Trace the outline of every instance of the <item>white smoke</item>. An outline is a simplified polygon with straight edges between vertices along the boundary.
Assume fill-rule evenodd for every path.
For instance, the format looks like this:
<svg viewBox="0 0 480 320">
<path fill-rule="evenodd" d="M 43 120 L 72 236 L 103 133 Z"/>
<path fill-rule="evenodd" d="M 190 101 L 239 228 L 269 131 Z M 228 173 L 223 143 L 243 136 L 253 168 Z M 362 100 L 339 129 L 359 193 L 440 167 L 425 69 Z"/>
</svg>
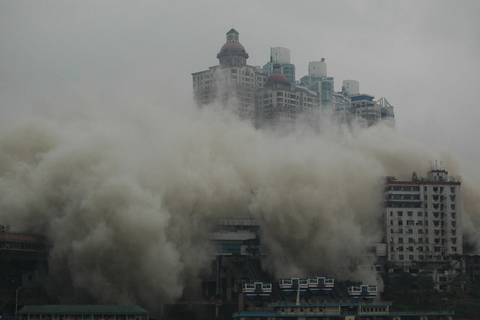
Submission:
<svg viewBox="0 0 480 320">
<path fill-rule="evenodd" d="M 65 301 L 95 301 L 99 303 L 140 303 L 150 308 L 180 298 L 186 284 L 207 267 L 212 257 L 207 235 L 219 217 L 251 216 L 258 220 L 262 228 L 262 240 L 268 250 L 267 268 L 278 277 L 323 272 L 346 276 L 352 273 L 356 264 L 368 262 L 367 248 L 382 240 L 383 177 L 387 175 L 408 179 L 414 170 L 420 175 L 427 172 L 431 160 L 444 159 L 445 167 L 458 174 L 459 170 L 446 154 L 432 150 L 397 133 L 395 129 L 381 125 L 365 129 L 322 124 L 321 134 L 300 130 L 284 135 L 255 130 L 249 122 L 239 120 L 227 111 L 215 106 L 199 109 L 193 105 L 127 99 L 110 108 L 96 98 L 86 98 L 66 112 L 50 112 L 48 106 L 42 113 L 20 122 L 3 124 L 0 134 L 0 208 L 2 224 L 10 224 L 13 231 L 45 234 L 51 246 L 49 264 L 56 292 Z M 469 211 L 470 202 L 463 207 L 476 227 L 480 224 L 480 219 Z"/>
</svg>

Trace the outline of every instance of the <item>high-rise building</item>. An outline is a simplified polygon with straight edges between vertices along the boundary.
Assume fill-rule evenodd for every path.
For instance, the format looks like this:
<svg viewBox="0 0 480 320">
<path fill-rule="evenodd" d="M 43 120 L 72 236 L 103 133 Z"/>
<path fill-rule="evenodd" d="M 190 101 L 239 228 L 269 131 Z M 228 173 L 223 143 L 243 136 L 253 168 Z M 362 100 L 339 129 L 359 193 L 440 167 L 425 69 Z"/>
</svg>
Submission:
<svg viewBox="0 0 480 320">
<path fill-rule="evenodd" d="M 192 73 L 193 81 L 193 87 L 196 101 L 201 105 L 212 103 L 217 100 L 225 102 L 230 99 L 236 100 L 238 104 L 238 113 L 242 118 L 250 120 L 254 123 L 256 114 L 255 103 L 256 89 L 264 86 L 268 77 L 264 73 L 257 72 L 255 67 L 246 64 L 248 57 L 244 47 L 239 41 L 239 34 L 235 29 L 231 29 L 226 36 L 226 42 L 221 48 L 217 56 L 219 60 L 219 65 L 211 67 L 208 70 Z"/>
<path fill-rule="evenodd" d="M 327 109 L 332 107 L 334 98 L 333 99 L 334 89 L 334 77 L 327 77 L 327 66 L 323 57 L 320 61 L 315 61 L 309 62 L 308 71 L 308 75 L 301 78 L 300 80 L 300 84 L 318 93 L 321 105 L 323 109 Z"/>
<path fill-rule="evenodd" d="M 366 94 L 358 94 L 350 96 L 350 111 L 352 115 L 368 126 L 374 125 L 381 120 L 389 120 L 393 125 L 394 119 L 393 105 L 392 107 L 385 98 L 381 98 L 380 100 L 376 101 L 374 100 L 374 96 Z"/>
<path fill-rule="evenodd" d="M 334 97 L 333 110 L 344 119 L 348 121 L 355 119 L 360 123 L 369 126 L 373 125 L 382 120 L 394 125 L 394 113 L 393 106 L 383 97 L 375 102 L 374 96 L 360 93 L 359 82 L 355 80 L 343 80 L 342 92 L 334 93 Z M 348 100 L 340 99 L 342 96 Z"/>
<path fill-rule="evenodd" d="M 463 255 L 462 234 L 461 182 L 450 178 L 446 170 L 437 167 L 428 172 L 427 179 L 418 179 L 414 172 L 411 181 L 398 181 L 393 177 L 389 177 L 386 182 L 385 223 L 385 232 L 387 248 L 386 259 L 394 268 L 398 266 L 402 270 L 407 269 L 432 273 L 439 290 L 447 290 L 448 280 L 445 276 L 445 271 L 451 275 L 462 273 L 464 268 L 461 256 Z"/>
<path fill-rule="evenodd" d="M 360 94 L 358 81 L 352 80 L 345 80 L 341 92 L 334 92 L 334 77 L 327 77 L 327 66 L 324 59 L 310 62 L 308 68 L 308 75 L 301 78 L 298 83 L 295 79 L 295 66 L 290 63 L 290 50 L 282 47 L 274 47 L 270 49 L 270 60 L 263 68 L 247 65 L 248 54 L 243 46 L 239 41 L 239 34 L 234 28 L 226 33 L 226 42 L 221 48 L 217 56 L 220 65 L 210 67 L 208 70 L 192 73 L 195 100 L 201 105 L 217 102 L 224 103 L 228 100 L 238 107 L 233 110 L 242 118 L 250 120 L 257 127 L 271 126 L 276 124 L 290 126 L 302 120 L 317 126 L 319 122 L 320 110 L 330 110 L 338 116 L 341 121 L 350 121 L 354 119 L 360 119 L 360 123 L 371 125 L 386 119 L 393 123 L 393 107 L 383 98 L 375 102 L 373 96 L 366 94 Z"/>
<path fill-rule="evenodd" d="M 318 94 L 303 87 L 292 85 L 287 79 L 285 75 L 280 72 L 281 64 L 275 64 L 273 73 L 268 78 L 265 87 L 257 89 L 257 107 L 258 113 L 257 115 L 258 127 L 279 126 L 285 129 L 292 129 L 297 122 L 301 121 L 314 127 L 318 126 L 319 118 L 318 106 L 319 108 Z"/>
<path fill-rule="evenodd" d="M 296 80 L 295 75 L 295 65 L 290 63 L 290 50 L 286 48 L 280 47 L 271 48 L 270 60 L 263 68 L 266 72 L 268 76 L 273 73 L 274 65 L 280 65 L 280 73 L 284 74 L 290 84 L 295 84 Z"/>
<path fill-rule="evenodd" d="M 342 91 L 348 96 L 349 95 L 356 95 L 360 93 L 359 88 L 359 82 L 355 80 L 344 80 L 343 83 Z"/>
</svg>

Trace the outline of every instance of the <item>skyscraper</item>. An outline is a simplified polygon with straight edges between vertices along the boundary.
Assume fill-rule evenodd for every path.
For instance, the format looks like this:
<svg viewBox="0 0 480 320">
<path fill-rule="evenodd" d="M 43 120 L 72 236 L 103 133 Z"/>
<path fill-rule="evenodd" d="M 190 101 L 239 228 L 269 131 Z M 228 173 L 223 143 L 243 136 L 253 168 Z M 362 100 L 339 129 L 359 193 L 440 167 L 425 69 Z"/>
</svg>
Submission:
<svg viewBox="0 0 480 320">
<path fill-rule="evenodd" d="M 290 50 L 286 48 L 280 47 L 271 47 L 270 50 L 270 61 L 263 66 L 263 70 L 265 70 L 269 76 L 271 74 L 274 72 L 274 65 L 278 64 L 280 67 L 280 73 L 284 74 L 287 79 L 289 83 L 294 85 L 296 83 L 295 72 L 295 65 L 290 62 Z"/>
<path fill-rule="evenodd" d="M 256 89 L 264 86 L 268 77 L 264 73 L 257 72 L 255 67 L 247 65 L 248 55 L 243 46 L 239 41 L 239 34 L 234 28 L 226 33 L 226 42 L 221 48 L 217 56 L 219 60 L 219 65 L 211 67 L 208 70 L 192 73 L 193 81 L 193 87 L 196 101 L 201 105 L 212 103 L 217 100 L 221 102 L 231 100 L 238 105 L 237 112 L 241 118 L 250 120 L 254 123 L 256 114 L 255 103 Z"/>
</svg>

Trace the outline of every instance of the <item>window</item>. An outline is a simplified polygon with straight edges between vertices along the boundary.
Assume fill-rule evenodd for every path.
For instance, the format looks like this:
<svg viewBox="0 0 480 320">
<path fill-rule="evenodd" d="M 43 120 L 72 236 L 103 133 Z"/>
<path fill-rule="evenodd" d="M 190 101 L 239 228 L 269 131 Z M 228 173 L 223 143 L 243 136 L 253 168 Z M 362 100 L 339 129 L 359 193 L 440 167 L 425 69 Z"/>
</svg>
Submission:
<svg viewBox="0 0 480 320">
<path fill-rule="evenodd" d="M 418 232 L 418 234 L 423 234 L 423 229 L 419 229 Z"/>
<path fill-rule="evenodd" d="M 399 227 L 401 225 L 403 225 L 403 221 L 401 220 L 399 220 L 398 223 Z"/>
<path fill-rule="evenodd" d="M 422 217 L 422 212 L 418 212 L 417 215 L 418 217 Z"/>
<path fill-rule="evenodd" d="M 414 255 L 413 257 L 413 255 L 409 255 L 409 260 L 413 260 Z"/>
<path fill-rule="evenodd" d="M 410 211 L 407 213 L 409 217 L 412 217 L 413 216 L 413 212 Z"/>
<path fill-rule="evenodd" d="M 408 238 L 408 242 L 411 243 L 415 242 L 414 241 L 414 238 Z"/>
<path fill-rule="evenodd" d="M 418 249 L 418 251 L 423 252 L 423 246 L 419 246 Z"/>
<path fill-rule="evenodd" d="M 397 213 L 398 217 L 400 217 L 404 214 L 403 213 L 402 211 L 398 211 Z"/>
<path fill-rule="evenodd" d="M 398 248 L 398 252 L 399 251 L 403 252 L 403 246 L 399 246 Z"/>
<path fill-rule="evenodd" d="M 399 243 L 403 243 L 403 238 L 399 238 L 398 241 L 399 239 Z"/>
<path fill-rule="evenodd" d="M 399 255 L 399 260 L 404 260 L 404 256 L 403 255 Z"/>
<path fill-rule="evenodd" d="M 423 243 L 423 238 L 418 238 L 418 243 Z"/>
<path fill-rule="evenodd" d="M 414 225 L 414 220 L 407 220 L 407 225 Z"/>
<path fill-rule="evenodd" d="M 407 232 L 407 234 L 413 234 L 413 229 L 408 229 Z"/>
</svg>

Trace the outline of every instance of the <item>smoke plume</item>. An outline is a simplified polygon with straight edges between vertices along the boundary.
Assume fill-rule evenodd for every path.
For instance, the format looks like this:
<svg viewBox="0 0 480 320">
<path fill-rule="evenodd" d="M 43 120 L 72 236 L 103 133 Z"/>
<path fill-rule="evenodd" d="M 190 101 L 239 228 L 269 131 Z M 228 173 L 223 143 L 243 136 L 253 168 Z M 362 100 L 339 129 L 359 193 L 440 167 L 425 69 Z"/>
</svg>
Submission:
<svg viewBox="0 0 480 320">
<path fill-rule="evenodd" d="M 254 129 L 249 122 L 240 120 L 229 112 L 215 105 L 199 109 L 192 104 L 125 100 L 112 107 L 105 106 L 100 98 L 86 98 L 64 112 L 45 110 L 19 122 L 3 124 L 0 131 L 0 208 L 2 224 L 9 224 L 15 232 L 46 234 L 51 247 L 49 259 L 50 271 L 57 295 L 66 301 L 95 301 L 99 303 L 138 303 L 150 308 L 180 298 L 186 285 L 208 267 L 213 251 L 206 237 L 217 219 L 227 217 L 253 217 L 261 223 L 263 241 L 268 251 L 266 266 L 276 277 L 309 275 L 321 272 L 342 277 L 354 275 L 355 265 L 371 263 L 367 250 L 382 240 L 383 177 L 390 174 L 408 180 L 414 170 L 420 177 L 429 170 L 431 160 L 442 159 L 449 172 L 460 174 L 460 168 L 448 155 L 401 136 L 394 128 L 382 125 L 369 128 L 347 127 L 322 123 L 320 134 L 304 130 L 296 130 L 287 134 Z M 473 235 L 480 221 L 471 208 L 479 208 L 478 191 L 469 185 L 463 213 L 471 223 L 466 230 Z"/>
</svg>

